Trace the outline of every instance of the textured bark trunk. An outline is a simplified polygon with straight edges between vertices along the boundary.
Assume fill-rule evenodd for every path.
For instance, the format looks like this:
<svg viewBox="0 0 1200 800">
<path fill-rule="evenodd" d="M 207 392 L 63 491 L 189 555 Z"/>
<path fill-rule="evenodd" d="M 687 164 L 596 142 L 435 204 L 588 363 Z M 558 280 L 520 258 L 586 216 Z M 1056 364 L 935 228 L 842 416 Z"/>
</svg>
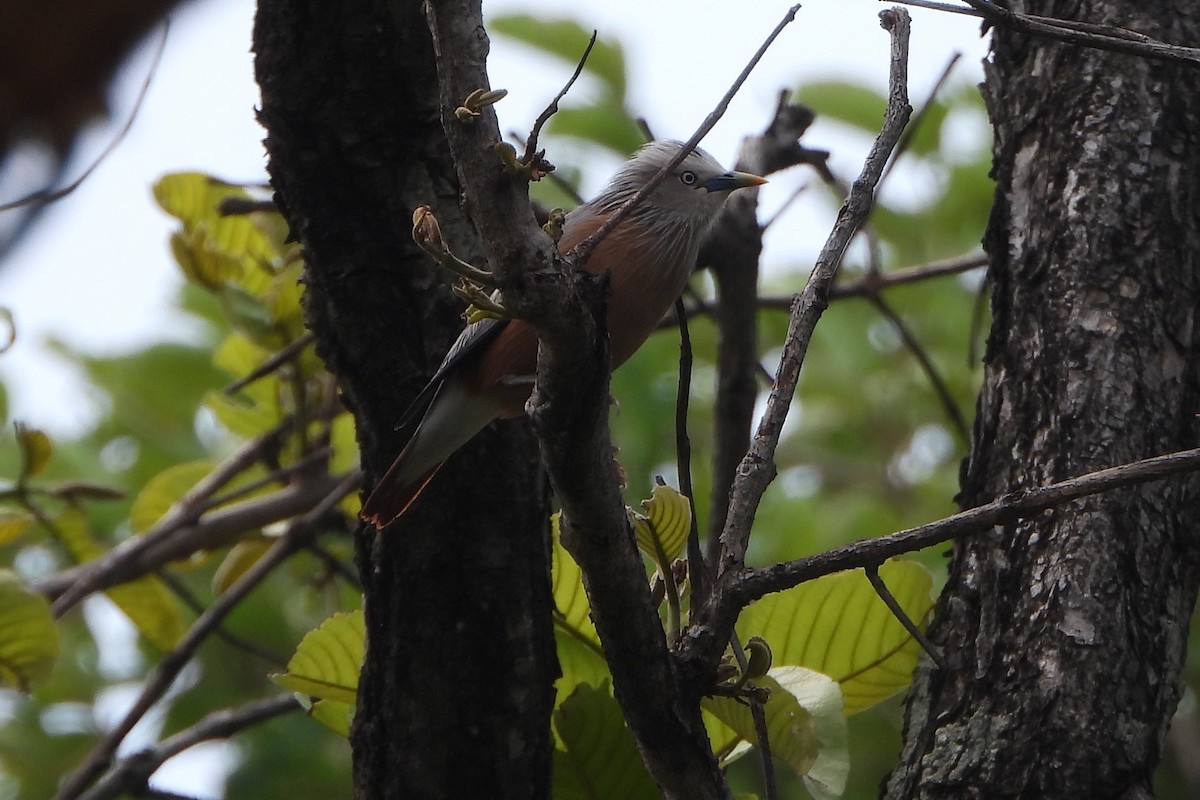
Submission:
<svg viewBox="0 0 1200 800">
<path fill-rule="evenodd" d="M 457 179 L 439 121 L 437 81 L 430 36 L 419 2 L 326 3 L 319 0 L 261 0 L 255 30 L 255 51 L 272 180 L 278 199 L 306 253 L 306 310 L 321 356 L 338 376 L 344 399 L 356 415 L 368 487 L 386 468 L 409 432 L 395 426 L 461 326 L 461 305 L 448 292 L 449 280 L 415 247 L 410 236 L 412 208 L 425 202 L 433 206 L 454 252 L 480 262 L 478 241 L 459 208 Z M 385 532 L 361 531 L 357 545 L 369 638 L 352 738 L 357 798 L 549 797 L 549 718 L 557 669 L 551 624 L 547 533 L 548 494 L 528 425 L 521 421 L 493 426 L 451 459 L 412 511 Z"/>
<path fill-rule="evenodd" d="M 961 504 L 969 508 L 1009 491 L 1031 487 L 1119 463 L 1197 444 L 1198 386 L 1196 312 L 1200 294 L 1200 70 L 1057 43 L 997 29 L 984 90 L 995 131 L 996 202 L 986 237 L 994 318 L 970 456 L 964 466 Z M 923 666 L 909 701 L 903 754 L 885 789 L 888 798 L 1057 798 L 1148 797 L 1167 727 L 1181 692 L 1179 678 L 1200 572 L 1200 481 L 1188 475 L 1098 496 L 957 543 L 931 632 L 951 666 L 946 672 Z M 1200 38 L 1200 12 L 1194 6 L 1109 1 L 1014 3 L 1015 11 L 1120 25 L 1170 42 L 1193 43 Z"/>
</svg>

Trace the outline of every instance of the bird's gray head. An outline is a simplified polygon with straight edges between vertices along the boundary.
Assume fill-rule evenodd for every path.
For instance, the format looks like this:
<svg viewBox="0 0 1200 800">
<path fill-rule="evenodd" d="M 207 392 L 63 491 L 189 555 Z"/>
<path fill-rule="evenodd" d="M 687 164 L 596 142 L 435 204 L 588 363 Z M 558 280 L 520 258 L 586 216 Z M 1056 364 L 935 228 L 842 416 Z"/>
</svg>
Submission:
<svg viewBox="0 0 1200 800">
<path fill-rule="evenodd" d="M 632 214 L 632 219 L 652 227 L 668 224 L 682 224 L 689 228 L 703 230 L 715 219 L 729 192 L 735 189 L 763 183 L 764 179 L 745 173 L 728 171 L 703 149 L 696 148 L 666 177 Z M 679 153 L 684 143 L 673 140 L 655 140 L 642 147 L 610 181 L 603 191 L 589 204 L 595 212 L 608 213 L 614 211 L 630 198 Z"/>
</svg>

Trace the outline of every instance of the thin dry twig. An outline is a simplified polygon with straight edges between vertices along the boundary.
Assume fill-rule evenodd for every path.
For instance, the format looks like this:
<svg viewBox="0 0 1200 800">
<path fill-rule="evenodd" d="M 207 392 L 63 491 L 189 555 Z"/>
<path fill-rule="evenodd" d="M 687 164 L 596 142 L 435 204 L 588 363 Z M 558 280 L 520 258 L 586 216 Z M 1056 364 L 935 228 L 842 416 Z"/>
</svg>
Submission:
<svg viewBox="0 0 1200 800">
<path fill-rule="evenodd" d="M 246 375 L 224 387 L 223 394 L 231 395 L 278 370 L 280 367 L 296 358 L 314 339 L 312 332 L 307 332 L 280 350 L 274 353 L 261 364 Z"/>
<path fill-rule="evenodd" d="M 880 186 L 886 181 L 900 158 L 908 149 L 936 100 L 937 96 L 947 81 L 954 67 L 962 57 L 962 52 L 956 51 L 952 55 L 931 89 L 924 102 L 919 106 L 891 158 L 880 180 Z"/>
<path fill-rule="evenodd" d="M 673 158 L 635 194 L 611 215 L 594 233 L 574 247 L 566 256 L 581 266 L 585 263 L 597 245 L 635 208 L 678 166 L 720 119 L 728 109 L 729 104 L 773 42 L 787 25 L 792 22 L 800 6 L 795 4 L 786 13 L 774 30 L 770 33 L 725 94 L 695 132 L 685 143 L 678 154 Z"/>
<path fill-rule="evenodd" d="M 44 205 L 54 202 L 74 192 L 115 150 L 128 134 L 142 107 L 153 79 L 157 72 L 165 47 L 170 27 L 170 17 L 163 17 L 161 29 L 149 70 L 140 87 L 131 112 L 122 126 L 93 162 L 87 166 L 77 178 L 66 185 L 56 189 L 45 188 L 31 193 L 16 200 L 0 204 L 0 212 L 6 211 L 25 206 Z"/>
<path fill-rule="evenodd" d="M 683 301 L 681 297 L 676 299 L 675 308 L 680 337 L 680 349 L 675 418 L 675 429 L 677 469 L 681 492 L 688 500 L 691 517 L 687 543 L 688 569 L 693 604 L 700 602 L 707 594 L 710 581 L 710 575 L 704 559 L 699 537 L 699 530 L 691 471 L 691 445 L 687 425 L 693 358 L 690 335 L 686 316 L 683 312 Z"/>
<path fill-rule="evenodd" d="M 224 625 L 217 625 L 213 632 L 218 638 L 236 648 L 256 656 L 272 666 L 281 668 L 286 666 L 288 659 L 253 641 L 227 631 Z M 205 610 L 203 605 L 183 582 L 166 569 L 159 569 L 155 574 L 180 601 L 199 617 Z"/>
<path fill-rule="evenodd" d="M 876 293 L 867 298 L 893 327 L 910 353 L 914 356 L 933 388 L 948 419 L 963 443 L 969 443 L 970 439 L 969 427 L 945 381 L 929 354 L 897 312 Z"/>
<path fill-rule="evenodd" d="M 203 642 L 222 620 L 264 579 L 303 544 L 304 540 L 311 536 L 322 518 L 344 497 L 357 487 L 362 476 L 353 473 L 346 476 L 306 514 L 292 523 L 287 531 L 263 556 L 229 587 L 196 621 L 172 651 L 166 654 L 147 678 L 141 692 L 125 715 L 92 749 L 78 770 L 67 779 L 56 796 L 56 800 L 75 800 L 92 784 L 112 758 L 120 744 L 146 712 L 163 696 Z"/>
<path fill-rule="evenodd" d="M 920 645 L 940 669 L 946 670 L 946 666 L 938 650 L 928 639 L 915 622 L 896 599 L 878 572 L 878 565 L 871 565 L 865 568 L 866 576 L 880 598 L 896 618 L 909 633 Z"/>
<path fill-rule="evenodd" d="M 597 31 L 594 29 L 572 75 L 563 87 L 543 111 L 536 120 L 526 143 L 523 162 L 527 164 L 533 163 L 541 130 L 546 123 L 559 109 L 559 103 L 565 96 L 580 76 L 597 39 Z"/>
</svg>

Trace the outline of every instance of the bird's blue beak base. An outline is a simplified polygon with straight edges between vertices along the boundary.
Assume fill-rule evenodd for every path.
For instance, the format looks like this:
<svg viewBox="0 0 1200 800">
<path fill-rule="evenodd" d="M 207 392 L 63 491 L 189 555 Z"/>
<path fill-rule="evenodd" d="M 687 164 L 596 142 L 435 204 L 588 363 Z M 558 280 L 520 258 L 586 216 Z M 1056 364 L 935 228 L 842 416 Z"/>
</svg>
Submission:
<svg viewBox="0 0 1200 800">
<path fill-rule="evenodd" d="M 732 191 L 738 189 L 767 183 L 766 179 L 756 175 L 744 172 L 730 171 L 716 177 L 707 182 L 703 187 L 710 192 L 717 192 Z"/>
</svg>

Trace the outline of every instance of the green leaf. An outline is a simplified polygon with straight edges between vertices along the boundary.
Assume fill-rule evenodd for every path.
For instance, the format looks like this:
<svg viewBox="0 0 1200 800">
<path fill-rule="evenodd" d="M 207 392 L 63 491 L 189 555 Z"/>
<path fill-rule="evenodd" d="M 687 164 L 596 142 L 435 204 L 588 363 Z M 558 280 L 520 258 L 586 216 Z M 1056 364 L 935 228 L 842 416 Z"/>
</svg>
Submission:
<svg viewBox="0 0 1200 800">
<path fill-rule="evenodd" d="M 688 499 L 671 486 L 655 485 L 651 498 L 640 503 L 646 515 L 631 514 L 631 520 L 640 548 L 656 562 L 661 570 L 669 569 L 671 563 L 683 555 L 691 525 L 691 511 Z M 662 557 L 666 559 L 663 564 Z"/>
<path fill-rule="evenodd" d="M 846 720 L 842 710 L 842 696 L 837 684 L 826 675 L 799 667 L 778 667 L 771 670 L 768 675 L 755 681 L 756 685 L 770 690 L 770 697 L 764 708 L 771 754 L 785 763 L 798 775 L 810 780 L 831 796 L 838 796 L 844 788 L 848 767 Z M 734 730 L 744 742 L 758 743 L 749 706 L 727 697 L 712 697 L 702 700 L 703 709 Z"/>
<path fill-rule="evenodd" d="M 530 15 L 507 15 L 493 18 L 487 27 L 490 32 L 510 37 L 561 59 L 573 68 L 582 56 L 592 32 L 575 22 L 564 19 L 547 19 Z M 618 43 L 598 37 L 586 61 L 585 70 L 600 79 L 614 95 L 623 102 L 626 89 L 626 71 L 622 48 Z"/>
<path fill-rule="evenodd" d="M 620 798 L 624 800 L 659 800 L 660 794 L 656 785 L 646 771 L 620 709 L 607 686 L 595 687 L 580 685 L 554 713 L 552 719 L 559 746 L 554 753 L 552 796 L 558 800 L 594 800 L 598 798 Z"/>
<path fill-rule="evenodd" d="M 208 459 L 174 465 L 159 473 L 149 480 L 135 499 L 130 512 L 130 523 L 133 533 L 142 533 L 153 527 L 167 512 L 172 506 L 182 498 L 201 480 L 212 472 L 216 464 Z"/>
<path fill-rule="evenodd" d="M 22 478 L 28 478 L 40 474 L 48 465 L 53 455 L 53 445 L 48 435 L 38 429 L 29 427 L 18 421 L 15 425 L 16 436 L 22 455 Z"/>
<path fill-rule="evenodd" d="M 61 652 L 59 633 L 46 600 L 40 595 L 25 589 L 17 575 L 9 570 L 0 570 L 0 680 L 24 692 L 29 692 L 34 685 L 48 677 Z"/>
<path fill-rule="evenodd" d="M 841 685 L 847 715 L 858 712 L 904 689 L 911 681 L 912 671 L 920 654 L 920 648 L 875 592 L 861 569 L 827 575 L 786 591 L 767 596 L 748 607 L 738 620 L 738 632 L 744 639 L 757 633 L 771 646 L 775 664 L 800 666 L 829 675 Z M 932 606 L 930 572 L 915 562 L 892 559 L 881 566 L 878 572 L 911 619 L 921 622 Z"/>
<path fill-rule="evenodd" d="M 18 539 L 26 533 L 32 526 L 35 520 L 29 512 L 12 509 L 0 509 L 0 547 Z"/>
<path fill-rule="evenodd" d="M 287 672 L 271 675 L 271 679 L 285 687 L 309 696 L 351 705 L 356 702 L 359 674 L 363 660 L 365 633 L 363 611 L 357 610 L 349 613 L 337 612 L 302 639 L 287 666 Z"/>
</svg>

